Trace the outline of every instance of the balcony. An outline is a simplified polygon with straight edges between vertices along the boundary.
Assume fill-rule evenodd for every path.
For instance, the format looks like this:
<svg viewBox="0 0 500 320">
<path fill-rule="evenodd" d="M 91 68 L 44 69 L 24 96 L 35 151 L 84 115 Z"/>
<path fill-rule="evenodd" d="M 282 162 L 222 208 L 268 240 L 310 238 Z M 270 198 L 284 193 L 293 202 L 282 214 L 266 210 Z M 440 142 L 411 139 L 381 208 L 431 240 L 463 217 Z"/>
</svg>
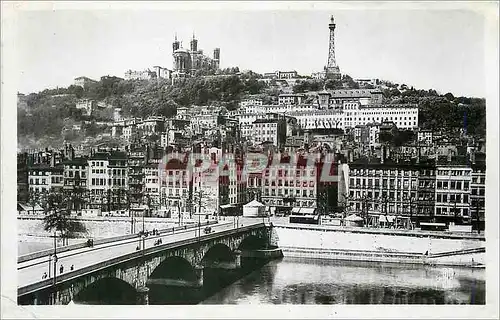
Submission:
<svg viewBox="0 0 500 320">
<path fill-rule="evenodd" d="M 144 182 L 140 180 L 129 180 L 129 185 L 133 185 L 144 184 Z"/>
</svg>

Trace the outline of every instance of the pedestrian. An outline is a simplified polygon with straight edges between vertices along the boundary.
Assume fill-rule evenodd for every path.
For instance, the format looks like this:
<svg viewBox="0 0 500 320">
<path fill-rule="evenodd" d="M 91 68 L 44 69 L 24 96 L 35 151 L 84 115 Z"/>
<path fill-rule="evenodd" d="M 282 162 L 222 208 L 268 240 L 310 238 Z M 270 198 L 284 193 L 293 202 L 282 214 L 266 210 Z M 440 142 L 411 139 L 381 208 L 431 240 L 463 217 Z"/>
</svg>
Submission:
<svg viewBox="0 0 500 320">
<path fill-rule="evenodd" d="M 42 279 L 46 279 L 48 277 L 46 272 L 44 272 L 42 276 Z"/>
<path fill-rule="evenodd" d="M 61 275 L 62 274 L 64 270 L 64 268 L 62 264 L 61 263 L 60 270 Z"/>
<path fill-rule="evenodd" d="M 70 270 L 71 271 L 75 270 L 74 269 L 74 265 L 71 265 Z"/>
</svg>

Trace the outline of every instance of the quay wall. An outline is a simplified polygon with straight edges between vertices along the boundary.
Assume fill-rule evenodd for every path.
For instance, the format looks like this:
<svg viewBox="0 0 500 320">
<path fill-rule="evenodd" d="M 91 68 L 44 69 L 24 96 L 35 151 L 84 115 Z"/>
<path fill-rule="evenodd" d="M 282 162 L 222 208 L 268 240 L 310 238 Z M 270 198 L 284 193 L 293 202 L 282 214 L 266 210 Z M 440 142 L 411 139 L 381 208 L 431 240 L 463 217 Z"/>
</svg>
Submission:
<svg viewBox="0 0 500 320">
<path fill-rule="evenodd" d="M 463 238 L 444 238 L 426 236 L 402 235 L 393 235 L 384 233 L 368 232 L 370 233 L 344 231 L 310 226 L 299 228 L 295 225 L 274 224 L 279 246 L 282 250 L 285 257 L 301 257 L 327 259 L 371 261 L 387 261 L 403 263 L 415 263 L 461 265 L 484 264 L 485 252 L 468 252 L 464 254 L 440 255 L 438 254 L 454 251 L 460 252 L 465 250 L 485 248 L 485 242 L 479 239 Z M 426 252 L 429 257 L 424 257 Z"/>
<path fill-rule="evenodd" d="M 98 239 L 131 234 L 131 218 L 127 217 L 93 217 L 91 218 L 78 218 L 79 221 L 83 222 L 87 229 L 86 237 L 90 237 Z M 21 238 L 26 237 L 50 237 L 52 234 L 44 230 L 43 225 L 43 217 L 33 217 L 35 216 L 24 217 L 20 216 L 17 220 L 18 234 Z M 171 219 L 159 218 L 145 218 L 145 228 L 146 230 L 171 228 L 176 225 L 176 221 Z M 136 218 L 135 227 L 136 232 L 142 230 L 142 218 Z"/>
</svg>

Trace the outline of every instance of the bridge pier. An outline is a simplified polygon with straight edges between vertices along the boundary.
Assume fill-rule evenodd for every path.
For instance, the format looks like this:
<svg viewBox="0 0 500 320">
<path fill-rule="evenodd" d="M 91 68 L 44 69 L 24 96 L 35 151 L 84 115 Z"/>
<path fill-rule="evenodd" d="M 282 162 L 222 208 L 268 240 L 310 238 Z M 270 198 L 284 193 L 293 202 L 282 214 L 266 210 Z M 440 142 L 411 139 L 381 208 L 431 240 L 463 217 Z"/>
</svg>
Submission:
<svg viewBox="0 0 500 320">
<path fill-rule="evenodd" d="M 203 266 L 198 265 L 194 267 L 194 271 L 196 276 L 196 284 L 198 287 L 202 287 L 204 282 L 203 279 L 204 275 L 203 268 L 204 270 Z"/>
<path fill-rule="evenodd" d="M 232 253 L 234 254 L 235 267 L 237 268 L 241 268 L 241 258 L 242 252 L 240 250 L 236 250 Z"/>
<path fill-rule="evenodd" d="M 149 288 L 145 286 L 137 288 L 137 304 L 140 305 L 148 305 L 149 303 Z"/>
</svg>

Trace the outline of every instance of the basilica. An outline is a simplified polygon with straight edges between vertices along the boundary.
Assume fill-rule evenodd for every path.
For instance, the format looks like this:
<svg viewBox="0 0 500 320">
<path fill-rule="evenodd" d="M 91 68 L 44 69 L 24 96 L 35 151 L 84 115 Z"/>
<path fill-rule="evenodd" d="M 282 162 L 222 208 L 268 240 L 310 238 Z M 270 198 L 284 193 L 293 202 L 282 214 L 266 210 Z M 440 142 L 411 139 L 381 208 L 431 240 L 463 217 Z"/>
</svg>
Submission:
<svg viewBox="0 0 500 320">
<path fill-rule="evenodd" d="M 215 70 L 219 69 L 220 61 L 220 48 L 215 48 L 213 54 L 213 58 L 203 54 L 203 50 L 198 50 L 198 41 L 193 33 L 193 37 L 190 42 L 190 49 L 183 48 L 176 35 L 173 44 L 173 77 L 186 77 L 195 75 L 198 70 Z"/>
</svg>

